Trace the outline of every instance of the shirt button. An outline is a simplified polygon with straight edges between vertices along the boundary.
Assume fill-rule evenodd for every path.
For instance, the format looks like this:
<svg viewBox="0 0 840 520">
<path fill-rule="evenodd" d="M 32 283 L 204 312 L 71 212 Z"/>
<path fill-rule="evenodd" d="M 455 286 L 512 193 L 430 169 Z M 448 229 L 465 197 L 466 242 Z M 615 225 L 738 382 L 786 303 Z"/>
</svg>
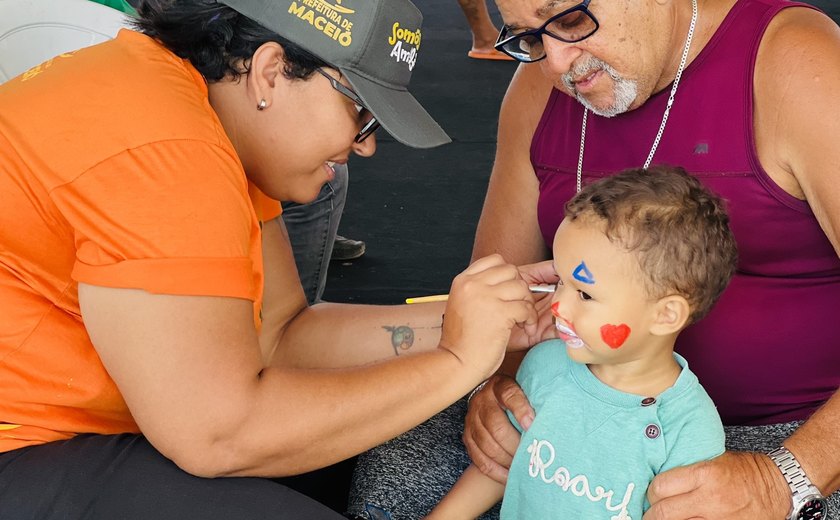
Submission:
<svg viewBox="0 0 840 520">
<path fill-rule="evenodd" d="M 641 406 L 645 407 L 648 406 L 652 405 L 656 403 L 656 399 L 653 397 L 646 397 L 648 398 L 644 398 L 641 402 Z"/>
<path fill-rule="evenodd" d="M 648 438 L 652 439 L 656 439 L 660 434 L 660 429 L 658 425 L 654 424 L 649 424 L 645 429 L 645 434 Z"/>
</svg>

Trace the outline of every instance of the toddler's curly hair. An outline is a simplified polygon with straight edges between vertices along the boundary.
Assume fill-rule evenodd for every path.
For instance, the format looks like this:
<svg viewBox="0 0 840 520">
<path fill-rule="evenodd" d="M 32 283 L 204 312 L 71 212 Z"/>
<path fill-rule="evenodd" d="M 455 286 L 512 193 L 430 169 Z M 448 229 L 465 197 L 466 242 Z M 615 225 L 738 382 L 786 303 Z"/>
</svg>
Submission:
<svg viewBox="0 0 840 520">
<path fill-rule="evenodd" d="M 737 247 L 729 226 L 729 219 L 723 200 L 704 187 L 698 180 L 679 167 L 657 166 L 647 169 L 630 169 L 587 185 L 565 205 L 566 217 L 572 220 L 596 218 L 595 223 L 601 223 L 607 237 L 636 255 L 650 297 L 655 298 L 676 294 L 684 296 L 692 307 L 688 323 L 696 322 L 707 314 L 727 286 L 737 267 Z"/>
</svg>

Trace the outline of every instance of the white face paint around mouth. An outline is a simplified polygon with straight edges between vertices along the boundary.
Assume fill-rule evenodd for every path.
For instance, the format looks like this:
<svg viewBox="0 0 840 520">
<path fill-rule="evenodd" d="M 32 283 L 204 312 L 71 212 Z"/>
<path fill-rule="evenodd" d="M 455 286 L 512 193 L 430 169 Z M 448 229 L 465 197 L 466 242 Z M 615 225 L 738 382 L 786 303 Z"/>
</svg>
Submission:
<svg viewBox="0 0 840 520">
<path fill-rule="evenodd" d="M 583 348 L 585 345 L 582 339 L 577 336 L 573 329 L 572 329 L 559 321 L 556 321 L 556 327 L 559 332 L 561 337 L 565 342 L 568 347 L 575 349 Z"/>
</svg>

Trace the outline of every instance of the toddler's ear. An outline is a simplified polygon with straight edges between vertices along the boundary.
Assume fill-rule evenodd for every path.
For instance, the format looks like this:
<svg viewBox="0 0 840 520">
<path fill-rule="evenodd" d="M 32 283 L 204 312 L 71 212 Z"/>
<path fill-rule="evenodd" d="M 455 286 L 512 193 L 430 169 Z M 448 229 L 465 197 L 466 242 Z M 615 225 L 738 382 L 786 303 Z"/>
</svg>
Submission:
<svg viewBox="0 0 840 520">
<path fill-rule="evenodd" d="M 662 297 L 656 304 L 655 309 L 656 314 L 651 329 L 651 333 L 655 335 L 667 335 L 679 332 L 687 323 L 690 315 L 690 305 L 684 296 L 674 295 Z"/>
</svg>

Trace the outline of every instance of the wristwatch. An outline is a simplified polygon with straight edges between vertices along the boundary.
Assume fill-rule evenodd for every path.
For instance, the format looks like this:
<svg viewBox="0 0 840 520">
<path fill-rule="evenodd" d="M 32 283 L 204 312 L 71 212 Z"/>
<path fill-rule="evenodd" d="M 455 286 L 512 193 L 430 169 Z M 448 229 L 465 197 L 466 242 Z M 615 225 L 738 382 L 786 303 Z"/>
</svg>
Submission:
<svg viewBox="0 0 840 520">
<path fill-rule="evenodd" d="M 782 445 L 767 454 L 778 467 L 789 486 L 791 490 L 792 507 L 785 520 L 828 520 L 826 500 L 817 487 L 813 485 L 802 469 L 794 455 Z"/>
</svg>

